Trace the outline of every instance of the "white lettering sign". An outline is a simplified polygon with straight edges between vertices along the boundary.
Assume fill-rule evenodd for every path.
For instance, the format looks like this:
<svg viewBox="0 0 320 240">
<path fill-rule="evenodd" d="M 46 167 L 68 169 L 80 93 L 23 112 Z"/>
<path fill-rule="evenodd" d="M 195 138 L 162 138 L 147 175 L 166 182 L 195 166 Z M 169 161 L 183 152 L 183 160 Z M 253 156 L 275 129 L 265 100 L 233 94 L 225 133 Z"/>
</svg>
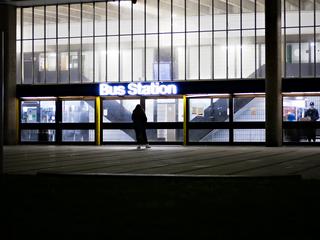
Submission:
<svg viewBox="0 0 320 240">
<path fill-rule="evenodd" d="M 136 83 L 130 83 L 127 85 L 127 89 L 124 85 L 114 85 L 114 86 L 103 83 L 100 84 L 100 96 L 116 96 L 133 95 L 131 96 L 140 95 L 144 96 L 151 95 L 168 95 L 177 94 L 177 86 L 174 84 L 162 84 L 157 82 L 154 82 L 146 84 Z"/>
</svg>

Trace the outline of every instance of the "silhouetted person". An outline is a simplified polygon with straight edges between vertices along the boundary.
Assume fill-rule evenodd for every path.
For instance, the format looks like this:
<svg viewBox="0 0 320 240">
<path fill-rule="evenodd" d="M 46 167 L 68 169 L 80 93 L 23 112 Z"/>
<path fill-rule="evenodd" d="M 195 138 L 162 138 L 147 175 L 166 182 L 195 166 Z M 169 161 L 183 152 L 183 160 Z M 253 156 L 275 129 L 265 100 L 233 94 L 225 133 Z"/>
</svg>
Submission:
<svg viewBox="0 0 320 240">
<path fill-rule="evenodd" d="M 143 109 L 140 104 L 137 104 L 132 114 L 132 120 L 134 124 L 134 126 L 136 137 L 137 145 L 138 143 L 137 149 L 141 149 L 142 145 L 144 145 L 147 147 L 145 148 L 150 148 L 149 144 L 148 143 L 146 132 L 146 128 L 147 118 L 145 113 Z"/>
<path fill-rule="evenodd" d="M 310 102 L 310 108 L 305 112 L 304 117 L 309 119 L 309 121 L 317 121 L 319 119 L 319 115 L 318 111 L 314 106 L 314 102 Z M 311 140 L 316 141 L 316 128 L 312 127 L 308 127 L 307 129 L 306 127 L 306 135 L 309 142 L 311 142 Z"/>
</svg>

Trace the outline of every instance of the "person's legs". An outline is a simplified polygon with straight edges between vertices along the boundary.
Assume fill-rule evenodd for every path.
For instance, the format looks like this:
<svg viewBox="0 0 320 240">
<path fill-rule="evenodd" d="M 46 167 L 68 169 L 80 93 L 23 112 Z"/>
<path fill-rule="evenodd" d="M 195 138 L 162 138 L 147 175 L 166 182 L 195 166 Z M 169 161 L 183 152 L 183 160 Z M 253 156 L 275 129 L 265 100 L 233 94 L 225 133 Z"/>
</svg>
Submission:
<svg viewBox="0 0 320 240">
<path fill-rule="evenodd" d="M 143 138 L 143 144 L 146 145 L 146 148 L 151 148 L 151 147 L 148 143 L 147 134 L 146 133 L 146 129 L 144 129 L 143 132 L 142 136 Z"/>
</svg>

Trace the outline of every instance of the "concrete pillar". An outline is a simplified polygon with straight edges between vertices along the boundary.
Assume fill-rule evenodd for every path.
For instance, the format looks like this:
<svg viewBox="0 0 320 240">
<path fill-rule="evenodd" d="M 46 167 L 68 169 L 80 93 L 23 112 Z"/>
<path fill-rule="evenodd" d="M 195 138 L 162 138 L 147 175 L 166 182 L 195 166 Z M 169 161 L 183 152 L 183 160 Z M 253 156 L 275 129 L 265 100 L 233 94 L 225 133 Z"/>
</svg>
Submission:
<svg viewBox="0 0 320 240">
<path fill-rule="evenodd" d="M 4 31 L 5 35 L 5 70 L 4 93 L 4 133 L 4 144 L 17 144 L 17 127 L 16 111 L 17 107 L 16 94 L 16 9 L 14 6 L 4 5 L 0 5 L 0 14 L 1 18 L 0 25 L 0 30 Z"/>
<path fill-rule="evenodd" d="M 265 32 L 266 52 L 266 81 L 265 85 L 266 97 L 266 146 L 274 146 L 274 147 L 282 145 L 282 105 L 281 86 L 282 82 L 281 65 L 281 1 L 277 0 L 266 0 L 265 15 L 265 22 L 266 28 Z"/>
</svg>

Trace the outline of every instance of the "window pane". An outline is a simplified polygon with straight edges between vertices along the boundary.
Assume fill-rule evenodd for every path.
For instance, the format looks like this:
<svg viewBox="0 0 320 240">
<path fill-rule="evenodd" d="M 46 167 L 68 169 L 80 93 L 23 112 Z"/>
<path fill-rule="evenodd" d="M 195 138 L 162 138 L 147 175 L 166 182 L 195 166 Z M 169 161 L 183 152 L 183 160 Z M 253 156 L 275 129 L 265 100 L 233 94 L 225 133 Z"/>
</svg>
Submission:
<svg viewBox="0 0 320 240">
<path fill-rule="evenodd" d="M 44 40 L 35 40 L 34 43 L 34 58 L 33 56 L 34 62 L 33 68 L 34 72 L 34 83 L 37 84 L 43 84 L 45 81 L 45 64 L 44 45 Z"/>
<path fill-rule="evenodd" d="M 259 0 L 260 4 L 257 3 L 256 8 L 256 27 L 259 28 L 265 28 L 265 0 Z"/>
<path fill-rule="evenodd" d="M 50 39 L 46 40 L 46 83 L 57 83 L 57 66 L 56 41 L 55 39 L 51 40 Z"/>
<path fill-rule="evenodd" d="M 183 120 L 183 103 L 182 99 L 146 99 L 146 115 L 149 123 L 150 122 L 182 122 Z"/>
<path fill-rule="evenodd" d="M 240 4 L 236 5 L 236 4 L 233 5 L 229 4 L 228 9 L 228 29 L 240 29 Z M 238 2 L 240 2 L 239 0 Z"/>
<path fill-rule="evenodd" d="M 70 82 L 73 83 L 80 83 L 81 79 L 80 78 L 81 70 L 80 57 L 80 53 L 81 43 L 80 38 L 70 38 L 70 61 L 69 65 L 70 77 Z"/>
<path fill-rule="evenodd" d="M 159 32 L 170 32 L 171 30 L 171 6 L 170 2 L 169 2 L 165 0 L 159 0 L 159 19 L 160 27 Z"/>
<path fill-rule="evenodd" d="M 129 100 L 103 100 L 103 122 L 105 123 L 126 122 L 132 122 L 131 115 L 137 104 L 141 104 L 139 99 L 131 99 Z"/>
<path fill-rule="evenodd" d="M 46 37 L 49 38 L 55 38 L 56 36 L 56 6 L 46 6 Z"/>
<path fill-rule="evenodd" d="M 226 56 L 227 52 L 226 41 L 226 32 L 215 32 L 214 35 L 214 65 L 213 63 L 214 69 L 214 79 L 225 79 L 226 77 L 226 69 L 227 71 L 226 62 Z"/>
<path fill-rule="evenodd" d="M 81 5 L 79 4 L 71 4 L 70 7 L 70 36 L 73 37 L 80 37 L 81 33 Z"/>
<path fill-rule="evenodd" d="M 265 142 L 265 129 L 234 129 L 234 142 Z"/>
<path fill-rule="evenodd" d="M 242 64 L 242 77 L 245 78 L 255 78 L 255 32 L 252 30 L 242 31 L 242 38 L 243 36 L 242 43 L 242 60 L 241 58 Z"/>
<path fill-rule="evenodd" d="M 96 37 L 95 40 L 95 82 L 105 82 L 106 80 L 106 38 L 104 37 Z"/>
<path fill-rule="evenodd" d="M 301 12 L 301 26 L 313 26 L 314 24 L 314 0 L 300 0 Z"/>
<path fill-rule="evenodd" d="M 58 42 L 58 55 L 59 73 L 59 83 L 69 83 L 69 56 L 68 39 L 59 39 Z"/>
<path fill-rule="evenodd" d="M 301 76 L 304 77 L 310 77 L 314 76 L 314 28 L 312 27 L 305 27 L 301 29 Z"/>
<path fill-rule="evenodd" d="M 187 74 L 186 78 L 189 79 L 198 79 L 199 77 L 199 52 L 198 37 L 198 33 L 187 33 L 187 50 L 186 54 L 187 60 Z"/>
<path fill-rule="evenodd" d="M 264 78 L 265 76 L 265 31 L 263 30 L 257 30 L 256 32 L 257 36 L 256 47 L 256 64 L 257 78 Z"/>
<path fill-rule="evenodd" d="M 183 140 L 183 129 L 147 129 L 147 137 L 149 142 L 182 142 Z"/>
<path fill-rule="evenodd" d="M 189 141 L 192 142 L 229 142 L 229 129 L 190 129 L 189 132 Z"/>
<path fill-rule="evenodd" d="M 172 21 L 173 27 L 173 32 L 184 32 L 185 30 L 185 10 L 184 12 L 185 6 L 185 0 L 172 0 L 173 16 L 172 14 L 173 23 Z"/>
<path fill-rule="evenodd" d="M 95 121 L 95 104 L 94 100 L 72 100 L 68 101 L 62 101 L 62 122 L 65 123 L 94 123 Z"/>
<path fill-rule="evenodd" d="M 118 26 L 118 13 L 119 15 L 118 6 L 119 2 L 115 1 L 117 2 L 107 2 L 107 34 L 110 35 L 116 35 L 119 33 Z"/>
<path fill-rule="evenodd" d="M 240 31 L 231 31 L 233 32 L 229 32 L 228 49 L 228 78 L 240 78 L 241 76 L 241 61 L 240 63 L 241 58 Z"/>
<path fill-rule="evenodd" d="M 139 0 L 134 4 L 132 5 L 133 9 L 133 33 L 144 33 L 144 1 Z"/>
<path fill-rule="evenodd" d="M 21 101 L 21 123 L 55 123 L 55 116 L 56 108 L 55 101 Z"/>
<path fill-rule="evenodd" d="M 315 9 L 316 13 L 316 25 L 320 25 L 320 4 L 317 0 L 316 2 L 316 11 Z"/>
<path fill-rule="evenodd" d="M 157 55 L 158 57 L 158 39 L 157 35 L 146 35 L 146 79 L 147 81 L 158 80 L 158 69 L 155 69 L 159 67 L 158 66 L 157 61 L 158 63 Z"/>
<path fill-rule="evenodd" d="M 44 38 L 44 7 L 35 7 L 34 10 L 34 38 Z"/>
<path fill-rule="evenodd" d="M 93 38 L 83 38 L 82 41 L 82 61 L 81 59 L 82 67 L 82 82 L 86 83 L 87 82 L 93 82 L 93 64 L 94 60 L 93 51 Z"/>
<path fill-rule="evenodd" d="M 187 0 L 186 3 L 186 25 L 187 31 L 197 31 L 199 30 L 198 21 L 198 7 L 199 9 L 198 1 L 189 1 Z"/>
<path fill-rule="evenodd" d="M 190 99 L 189 117 L 189 121 L 192 122 L 228 122 L 229 120 L 229 100 L 226 98 L 193 98 L 195 99 Z"/>
<path fill-rule="evenodd" d="M 17 84 L 21 84 L 21 67 L 22 69 L 21 62 L 21 41 L 17 41 L 16 44 L 16 82 Z"/>
<path fill-rule="evenodd" d="M 91 3 L 84 3 L 82 6 L 82 36 L 93 36 L 93 16 L 94 18 L 93 4 Z"/>
<path fill-rule="evenodd" d="M 95 140 L 95 130 L 92 130 L 83 129 L 79 130 L 62 130 L 62 141 L 65 142 L 94 142 Z"/>
<path fill-rule="evenodd" d="M 130 1 L 120 1 L 120 34 L 131 34 L 131 10 L 132 2 Z"/>
<path fill-rule="evenodd" d="M 22 9 L 23 25 L 23 39 L 32 39 L 32 20 L 32 8 L 24 8 Z"/>
<path fill-rule="evenodd" d="M 298 27 L 299 25 L 299 1 L 301 0 L 289 0 L 291 1 L 285 0 L 286 14 L 286 27 Z"/>
<path fill-rule="evenodd" d="M 145 52 L 144 45 L 144 36 L 142 35 L 134 35 L 133 38 L 133 81 L 144 81 L 145 79 L 145 67 L 144 56 Z"/>
<path fill-rule="evenodd" d="M 146 32 L 149 33 L 157 33 L 158 31 L 158 11 L 157 13 L 158 5 L 158 0 L 147 0 L 146 3 Z"/>
<path fill-rule="evenodd" d="M 242 0 L 242 28 L 246 29 L 250 28 L 254 28 L 255 26 L 255 1 L 246 0 Z"/>
<path fill-rule="evenodd" d="M 298 28 L 295 28 L 291 29 L 287 29 L 286 34 L 286 77 L 299 77 L 299 60 L 300 56 L 299 45 L 299 30 Z"/>
<path fill-rule="evenodd" d="M 120 39 L 120 81 L 122 82 L 126 82 L 131 81 L 131 74 L 132 70 L 131 65 L 132 67 L 131 45 L 131 36 L 122 36 Z"/>
<path fill-rule="evenodd" d="M 155 71 L 156 72 L 159 70 L 159 79 L 160 81 L 165 80 L 171 80 L 172 78 L 172 72 L 171 67 L 172 69 L 171 60 L 171 34 L 161 34 L 159 37 L 159 69 L 156 66 Z M 158 75 L 157 72 L 156 75 Z"/>
<path fill-rule="evenodd" d="M 21 142 L 54 142 L 55 140 L 55 130 L 51 129 L 43 129 L 39 130 L 37 129 L 22 129 L 21 132 Z"/>
<path fill-rule="evenodd" d="M 33 70 L 32 51 L 32 41 L 23 41 L 23 51 L 22 56 L 23 64 L 22 68 L 23 70 L 23 78 L 22 80 L 23 84 L 33 84 Z"/>
<path fill-rule="evenodd" d="M 107 40 L 108 41 L 107 46 L 108 47 L 107 54 L 107 81 L 110 82 L 118 82 L 119 80 L 118 72 L 119 68 L 119 50 L 118 46 L 119 42 L 118 41 L 118 37 L 108 37 Z"/>
<path fill-rule="evenodd" d="M 202 0 L 198 0 L 200 1 L 200 30 L 212 30 L 212 3 L 213 1 Z"/>
<path fill-rule="evenodd" d="M 173 39 L 173 79 L 176 80 L 185 80 L 185 35 L 184 33 L 182 34 L 174 34 L 172 35 Z"/>
<path fill-rule="evenodd" d="M 58 5 L 58 37 L 67 37 L 68 35 L 68 17 L 69 13 L 68 9 L 68 5 Z"/>
<path fill-rule="evenodd" d="M 17 8 L 16 11 L 16 39 L 21 39 L 21 8 Z"/>
<path fill-rule="evenodd" d="M 200 79 L 212 79 L 212 32 L 206 32 L 204 33 L 200 33 Z"/>
<path fill-rule="evenodd" d="M 95 5 L 95 35 L 97 36 L 102 35 L 106 35 L 106 3 L 104 2 L 96 2 Z"/>
<path fill-rule="evenodd" d="M 218 1 L 213 1 L 214 5 L 214 29 L 217 30 L 225 30 L 226 28 L 226 19 L 227 15 L 226 12 L 226 3 L 225 3 Z"/>
<path fill-rule="evenodd" d="M 234 121 L 237 122 L 254 121 L 258 121 L 260 122 L 265 121 L 265 98 L 263 97 L 243 97 L 239 98 L 234 98 Z"/>
<path fill-rule="evenodd" d="M 106 142 L 134 142 L 136 141 L 135 134 L 134 130 L 132 129 L 104 129 L 103 132 L 103 141 Z"/>
</svg>

